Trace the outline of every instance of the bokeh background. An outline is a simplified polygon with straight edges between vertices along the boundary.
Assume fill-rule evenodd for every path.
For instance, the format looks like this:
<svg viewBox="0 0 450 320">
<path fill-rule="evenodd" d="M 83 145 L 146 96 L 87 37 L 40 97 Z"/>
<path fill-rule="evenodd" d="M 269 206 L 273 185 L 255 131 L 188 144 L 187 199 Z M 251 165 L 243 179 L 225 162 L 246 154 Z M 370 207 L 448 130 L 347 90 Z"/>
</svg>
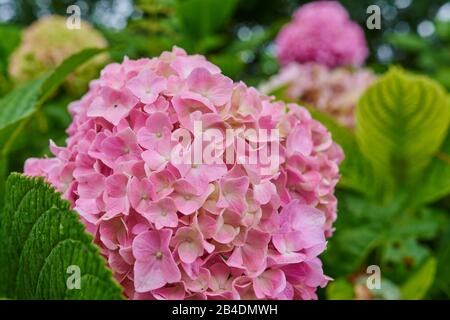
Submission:
<svg viewBox="0 0 450 320">
<path fill-rule="evenodd" d="M 205 5 L 208 1 L 158 0 L 82 0 L 74 1 L 60 0 L 56 1 L 46 0 L 29 1 L 25 0 L 0 0 L 0 23 L 25 27 L 40 17 L 50 14 L 66 15 L 68 5 L 76 4 L 81 8 L 82 18 L 89 21 L 105 34 L 112 45 L 122 44 L 127 47 L 124 52 L 131 58 L 151 54 L 157 54 L 165 49 L 170 49 L 174 43 L 190 51 L 205 54 L 219 64 L 227 75 L 255 84 L 278 70 L 272 40 L 282 26 L 291 19 L 292 13 L 302 4 L 309 1 L 289 0 L 275 0 L 262 2 L 257 0 L 227 0 Z M 450 32 L 447 21 L 450 15 L 450 2 L 443 0 L 381 0 L 375 1 L 367 0 L 355 1 L 338 1 L 346 7 L 352 19 L 365 26 L 368 15 L 366 11 L 367 7 L 374 4 L 380 6 L 382 15 L 382 30 L 370 30 L 364 28 L 371 53 L 368 60 L 369 65 L 379 71 L 385 70 L 387 65 L 397 63 L 411 69 L 431 74 L 450 87 L 449 70 L 449 45 Z M 7 40 L 1 46 L 11 46 L 15 43 L 12 38 Z M 205 8 L 204 15 L 200 14 L 194 8 Z M 216 14 L 207 16 L 208 10 Z"/>
</svg>

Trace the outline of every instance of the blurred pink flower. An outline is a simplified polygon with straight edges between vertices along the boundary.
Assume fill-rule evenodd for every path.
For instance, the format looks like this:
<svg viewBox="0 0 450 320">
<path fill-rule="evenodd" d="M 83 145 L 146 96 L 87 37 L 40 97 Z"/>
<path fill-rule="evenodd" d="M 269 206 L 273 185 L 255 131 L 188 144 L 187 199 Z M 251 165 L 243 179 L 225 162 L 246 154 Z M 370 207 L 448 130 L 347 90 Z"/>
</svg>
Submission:
<svg viewBox="0 0 450 320">
<path fill-rule="evenodd" d="M 293 20 L 284 27 L 277 36 L 276 43 L 277 56 L 279 61 L 282 65 L 286 65 L 292 62 L 304 63 L 311 62 L 315 62 L 332 67 L 343 65 L 350 65 L 359 66 L 363 64 L 368 55 L 368 50 L 363 31 L 361 27 L 351 20 L 344 7 L 336 1 L 315 1 L 302 6 L 293 14 Z"/>
<path fill-rule="evenodd" d="M 316 63 L 308 63 L 302 64 L 296 63 L 292 63 L 281 68 L 281 71 L 259 87 L 264 94 L 270 94 L 278 92 L 278 98 L 288 101 L 293 101 L 306 104 L 328 114 L 346 127 L 353 128 L 355 124 L 355 111 L 357 103 L 359 99 L 367 88 L 376 80 L 377 76 L 369 69 L 361 68 L 350 69 L 342 67 L 331 69 L 324 65 Z"/>
</svg>

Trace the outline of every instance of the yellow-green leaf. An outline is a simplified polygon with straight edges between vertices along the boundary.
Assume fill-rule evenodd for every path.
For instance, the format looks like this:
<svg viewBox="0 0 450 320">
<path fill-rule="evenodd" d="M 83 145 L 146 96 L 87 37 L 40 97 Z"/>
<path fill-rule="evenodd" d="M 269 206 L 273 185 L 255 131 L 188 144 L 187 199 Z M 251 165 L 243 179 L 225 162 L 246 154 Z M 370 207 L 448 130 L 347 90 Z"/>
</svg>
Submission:
<svg viewBox="0 0 450 320">
<path fill-rule="evenodd" d="M 436 271 L 437 263 L 436 258 L 429 258 L 423 265 L 407 282 L 402 285 L 400 289 L 403 299 L 410 300 L 419 300 L 425 297 L 428 290 L 431 286 L 434 280 Z"/>
<path fill-rule="evenodd" d="M 432 158 L 439 149 L 446 135 L 450 117 L 450 106 L 444 89 L 437 83 L 428 78 L 410 74 L 397 68 L 393 68 L 368 89 L 359 101 L 356 114 L 356 134 L 358 143 L 363 154 L 373 165 L 377 175 L 386 180 L 386 185 L 390 185 L 396 188 L 401 188 L 417 181 Z"/>
</svg>

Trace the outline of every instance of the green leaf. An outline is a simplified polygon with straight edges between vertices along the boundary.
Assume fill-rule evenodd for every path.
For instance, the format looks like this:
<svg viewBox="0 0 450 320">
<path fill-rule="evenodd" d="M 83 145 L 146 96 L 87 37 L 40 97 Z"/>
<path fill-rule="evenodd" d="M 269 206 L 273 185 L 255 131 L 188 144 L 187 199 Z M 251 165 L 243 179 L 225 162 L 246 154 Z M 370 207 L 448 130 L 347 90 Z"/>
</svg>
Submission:
<svg viewBox="0 0 450 320">
<path fill-rule="evenodd" d="M 417 189 L 414 191 L 415 196 L 413 200 L 416 206 L 423 204 L 430 203 L 439 199 L 449 194 L 450 192 L 450 135 L 449 133 L 440 151 L 434 156 L 432 161 L 426 170 L 425 170 L 423 179 L 421 183 L 417 185 Z"/>
<path fill-rule="evenodd" d="M 43 266 L 40 271 L 35 296 L 38 299 L 53 300 L 81 296 L 92 300 L 92 293 L 94 293 L 97 299 L 120 299 L 120 288 L 111 280 L 111 271 L 105 268 L 105 261 L 99 257 L 98 249 L 89 244 L 70 239 L 66 239 L 58 244 L 56 246 L 47 257 Z M 76 295 L 70 294 L 70 291 L 78 289 L 69 289 L 67 283 L 71 279 L 68 279 L 70 275 L 67 270 L 70 266 L 75 266 L 79 268 L 82 276 L 89 275 L 98 281 L 100 281 L 108 283 L 109 293 L 107 290 L 100 298 L 95 288 L 96 282 L 91 281 L 82 283 L 79 290 L 84 292 Z"/>
<path fill-rule="evenodd" d="M 423 298 L 432 284 L 435 276 L 437 263 L 435 258 L 429 258 L 424 264 L 408 281 L 401 286 L 400 291 L 401 289 L 402 298 L 408 300 L 419 300 Z"/>
<path fill-rule="evenodd" d="M 99 249 L 92 243 L 93 237 L 84 232 L 84 226 L 79 220 L 79 216 L 74 212 L 70 210 L 70 204 L 66 201 L 48 184 L 41 178 L 32 178 L 17 174 L 11 174 L 7 181 L 5 207 L 0 216 L 0 293 L 9 298 L 28 299 L 122 299 L 121 290 L 112 277 L 112 273 L 106 266 L 104 258 L 100 256 Z M 80 289 L 70 289 L 68 285 L 71 265 L 79 268 L 80 272 L 81 285 Z"/>
<path fill-rule="evenodd" d="M 48 96 L 52 95 L 55 90 L 64 82 L 65 78 L 69 75 L 80 66 L 93 57 L 108 50 L 109 49 L 103 48 L 88 48 L 72 55 L 65 60 L 52 72 L 46 77 L 41 90 L 41 96 L 40 98 L 45 100 Z"/>
<path fill-rule="evenodd" d="M 0 42 L 0 72 L 6 75 L 10 55 L 16 47 L 20 42 L 21 34 L 21 29 L 14 25 L 4 24 L 0 24 L 0 39 L 3 39 Z"/>
<path fill-rule="evenodd" d="M 11 133 L 16 132 L 18 122 L 31 115 L 34 111 L 38 103 L 40 89 L 44 81 L 41 77 L 40 79 L 33 80 L 21 87 L 11 92 L 0 100 L 0 144 L 2 147 L 1 151 L 5 155 L 9 148 L 7 145 L 8 140 L 11 141 Z"/>
<path fill-rule="evenodd" d="M 0 27 L 0 35 L 3 40 L 5 40 L 0 43 L 0 52 L 6 56 L 9 56 L 18 45 L 19 45 L 21 37 L 21 33 L 22 31 L 20 27 L 16 25 L 12 24 L 1 24 Z"/>
<path fill-rule="evenodd" d="M 325 272 L 333 277 L 341 277 L 358 271 L 367 264 L 377 264 L 382 266 L 385 272 L 391 267 L 389 262 L 400 264 L 411 262 L 408 268 L 418 265 L 428 256 L 429 250 L 418 241 L 432 239 L 438 232 L 439 223 L 436 212 L 425 210 L 418 212 L 404 209 L 401 201 L 390 202 L 382 205 L 361 195 L 353 193 L 348 190 L 339 189 L 336 193 L 338 200 L 338 218 L 335 224 L 336 231 L 328 242 L 328 248 L 323 255 Z M 410 271 L 405 264 L 405 271 Z M 343 256 L 346 262 L 341 263 Z"/>
<path fill-rule="evenodd" d="M 429 255 L 429 250 L 418 242 L 415 238 L 411 237 L 404 239 L 396 239 L 391 241 L 387 240 L 384 246 L 383 251 L 382 263 L 385 264 L 391 263 L 397 274 L 404 274 L 415 267 L 420 265 Z M 400 276 L 396 277 L 399 278 Z"/>
<path fill-rule="evenodd" d="M 107 49 L 99 49 L 94 48 L 81 51 L 68 58 L 52 72 L 40 78 L 31 81 L 25 85 L 11 92 L 0 100 L 0 143 L 3 147 L 0 153 L 4 156 L 9 150 L 13 141 L 25 126 L 24 120 L 30 117 L 36 110 L 40 108 L 47 98 L 52 95 L 55 90 L 61 85 L 65 78 L 81 65 L 89 59 L 98 54 L 105 51 Z"/>
<path fill-rule="evenodd" d="M 449 41 L 450 39 L 450 21 L 444 21 L 436 20 L 435 22 L 434 20 L 437 35 L 443 40 Z"/>
<path fill-rule="evenodd" d="M 410 237 L 426 240 L 433 240 L 439 232 L 439 228 L 446 225 L 445 220 L 446 212 L 441 212 L 440 210 L 432 208 L 424 208 L 420 210 L 403 210 L 400 214 L 396 216 L 395 225 L 392 229 L 391 236 L 390 235 L 391 240 L 405 240 Z"/>
<path fill-rule="evenodd" d="M 344 152 L 345 157 L 340 166 L 341 179 L 339 183 L 340 186 L 352 189 L 369 196 L 372 196 L 377 193 L 377 180 L 373 173 L 373 169 L 370 162 L 367 160 L 361 152 L 357 143 L 355 135 L 347 128 L 342 126 L 329 116 L 316 110 L 313 108 L 308 108 L 314 118 L 322 123 L 331 132 L 333 140 L 341 146 Z"/>
<path fill-rule="evenodd" d="M 66 202 L 62 201 L 59 195 L 54 192 L 50 187 L 37 189 L 32 189 L 25 193 L 18 206 L 14 208 L 8 207 L 5 209 L 10 212 L 8 215 L 12 222 L 9 237 L 8 235 L 9 260 L 8 264 L 10 268 L 11 275 L 16 273 L 19 266 L 19 261 L 22 250 L 26 240 L 33 226 L 41 215 L 42 214 L 54 206 L 60 207 L 65 209 L 69 208 Z M 8 292 L 15 292 L 15 277 L 9 277 Z M 7 184 L 7 191 L 12 186 Z"/>
<path fill-rule="evenodd" d="M 9 167 L 8 160 L 9 159 L 0 157 L 0 211 L 3 207 L 4 197 L 2 196 L 4 193 L 6 177 L 7 177 Z"/>
<path fill-rule="evenodd" d="M 386 181 L 386 192 L 392 189 L 399 189 L 417 181 L 421 174 L 437 151 L 445 138 L 449 122 L 450 108 L 445 91 L 440 85 L 425 77 L 412 75 L 394 67 L 368 89 L 359 101 L 356 113 L 356 134 L 358 143 L 363 154 L 372 164 L 376 173 Z"/>
<path fill-rule="evenodd" d="M 345 278 L 340 278 L 330 283 L 329 284 L 326 289 L 326 295 L 328 300 L 350 300 L 354 299 L 354 289 L 352 284 L 348 282 Z"/>
<path fill-rule="evenodd" d="M 428 49 L 428 44 L 426 40 L 417 35 L 413 34 L 403 34 L 395 33 L 391 34 L 387 37 L 387 41 L 397 48 L 412 52 L 422 51 L 423 50 Z"/>
<path fill-rule="evenodd" d="M 216 65 L 219 66 L 222 71 L 222 73 L 232 78 L 239 77 L 237 76 L 241 73 L 245 66 L 245 64 L 242 60 L 238 58 L 237 54 L 231 53 L 230 54 L 226 53 L 222 53 L 215 55 L 209 56 L 210 61 Z"/>
<path fill-rule="evenodd" d="M 435 286 L 442 290 L 446 294 L 449 299 L 450 297 L 450 274 L 448 270 L 450 263 L 450 228 L 449 228 L 440 243 L 437 251 L 438 265 L 437 264 L 436 279 L 439 280 L 435 282 Z"/>
<path fill-rule="evenodd" d="M 324 256 L 324 261 L 326 261 L 326 268 L 334 268 L 330 272 L 330 276 L 342 276 L 358 270 L 363 265 L 365 260 L 374 248 L 376 248 L 380 241 L 381 236 L 375 229 L 370 226 L 363 226 L 359 228 L 352 228 L 342 229 L 338 232 L 333 237 L 329 242 L 329 246 Z M 342 263 L 342 257 L 346 257 L 346 263 Z"/>
<path fill-rule="evenodd" d="M 105 300 L 105 297 L 113 297 L 118 295 L 115 288 L 111 286 L 109 282 L 100 279 L 90 274 L 81 276 L 81 288 L 89 288 L 89 291 L 85 290 L 69 290 L 66 294 L 66 299 L 75 300 Z"/>
<path fill-rule="evenodd" d="M 238 2 L 237 0 L 178 0 L 176 4 L 176 15 L 180 20 L 183 33 L 184 31 L 192 39 L 198 41 L 208 35 L 210 35 L 217 31 L 227 23 L 234 11 Z"/>
<path fill-rule="evenodd" d="M 33 299 L 37 287 L 38 279 L 37 275 L 39 275 L 51 252 L 59 243 L 67 239 L 74 239 L 86 243 L 90 243 L 91 239 L 84 231 L 83 227 L 76 216 L 65 211 L 56 208 L 52 208 L 41 215 L 39 219 L 28 234 L 28 238 L 25 243 L 20 258 L 19 267 L 16 279 L 17 295 L 18 299 Z M 35 256 L 35 252 L 39 252 L 42 254 Z"/>
<path fill-rule="evenodd" d="M 383 239 L 387 220 L 388 222 L 392 214 L 392 209 L 379 206 L 369 202 L 367 199 L 351 194 L 347 191 L 340 190 L 337 194 L 338 200 L 338 208 L 339 216 L 335 224 L 336 230 L 333 236 L 329 239 L 328 248 L 323 255 L 325 271 L 332 277 L 340 277 L 359 270 L 363 266 L 366 259 L 377 246 L 379 246 Z M 346 262 L 342 264 L 342 257 L 346 257 Z"/>
</svg>

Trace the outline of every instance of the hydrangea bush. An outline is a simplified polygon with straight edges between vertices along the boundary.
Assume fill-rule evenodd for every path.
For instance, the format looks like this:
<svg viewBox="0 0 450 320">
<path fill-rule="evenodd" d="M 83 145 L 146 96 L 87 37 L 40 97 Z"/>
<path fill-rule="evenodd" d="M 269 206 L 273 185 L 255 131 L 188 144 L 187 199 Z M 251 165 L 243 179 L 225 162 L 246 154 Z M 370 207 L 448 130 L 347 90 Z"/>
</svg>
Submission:
<svg viewBox="0 0 450 320">
<path fill-rule="evenodd" d="M 292 63 L 283 68 L 267 82 L 261 85 L 260 90 L 266 94 L 271 94 L 275 92 L 279 92 L 279 96 L 285 100 L 290 101 L 300 101 L 314 107 L 318 110 L 330 115 L 341 124 L 350 128 L 354 128 L 355 124 L 355 110 L 357 102 L 369 85 L 373 83 L 377 77 L 371 70 L 363 68 L 356 68 L 353 70 L 342 67 L 331 69 L 325 65 L 314 63 L 306 63 L 304 64 Z"/>
<path fill-rule="evenodd" d="M 188 55 L 181 49 L 175 48 L 170 52 L 163 52 L 159 58 L 131 60 L 110 64 L 104 68 L 99 79 L 91 82 L 89 91 L 79 100 L 68 106 L 74 120 L 68 129 L 67 147 L 59 147 L 51 143 L 54 158 L 28 159 L 25 165 L 25 174 L 43 176 L 69 200 L 95 238 L 117 279 L 130 299 L 315 299 L 317 287 L 324 287 L 330 279 L 324 275 L 319 257 L 324 250 L 336 216 L 336 199 L 333 194 L 339 177 L 338 166 L 344 155 L 324 126 L 312 119 L 307 110 L 297 105 L 277 102 L 242 83 L 236 83 L 220 73 L 220 69 L 199 55 Z M 278 146 L 279 166 L 274 170 L 263 170 L 265 163 L 259 158 L 251 164 L 236 159 L 230 163 L 225 158 L 225 153 L 219 153 L 218 162 L 191 165 L 174 161 L 172 150 L 177 144 L 177 134 L 182 130 L 189 132 L 191 138 L 182 150 L 190 150 L 197 142 L 194 133 L 194 121 L 201 121 L 205 133 L 209 128 L 221 132 L 232 128 L 236 133 L 226 149 L 236 149 L 239 141 L 250 147 L 251 143 L 240 129 L 279 129 L 277 139 L 267 138 L 266 143 Z M 200 141 L 207 147 L 213 142 Z"/>
<path fill-rule="evenodd" d="M 45 16 L 32 24 L 23 32 L 21 43 L 11 55 L 11 60 L 9 66 L 9 73 L 14 83 L 19 84 L 34 78 L 54 68 L 71 55 L 87 48 L 103 48 L 107 46 L 107 42 L 100 33 L 93 28 L 88 22 L 81 21 L 80 29 L 69 29 L 66 25 L 66 18 L 59 16 Z M 106 65 L 107 55 L 102 55 L 95 58 L 78 68 L 72 75 L 68 77 L 64 84 L 65 89 L 70 93 L 75 94 L 82 94 L 87 89 L 88 83 L 91 79 L 95 78 L 102 66 Z"/>
<path fill-rule="evenodd" d="M 343 65 L 348 65 L 359 66 L 363 64 L 368 54 L 368 50 L 363 31 L 360 26 L 351 20 L 345 8 L 336 1 L 318 1 L 303 5 L 293 14 L 293 20 L 289 23 L 281 30 L 276 39 L 277 55 L 279 62 L 284 65 L 294 62 L 302 63 L 309 62 L 315 62 L 332 67 Z"/>
</svg>

